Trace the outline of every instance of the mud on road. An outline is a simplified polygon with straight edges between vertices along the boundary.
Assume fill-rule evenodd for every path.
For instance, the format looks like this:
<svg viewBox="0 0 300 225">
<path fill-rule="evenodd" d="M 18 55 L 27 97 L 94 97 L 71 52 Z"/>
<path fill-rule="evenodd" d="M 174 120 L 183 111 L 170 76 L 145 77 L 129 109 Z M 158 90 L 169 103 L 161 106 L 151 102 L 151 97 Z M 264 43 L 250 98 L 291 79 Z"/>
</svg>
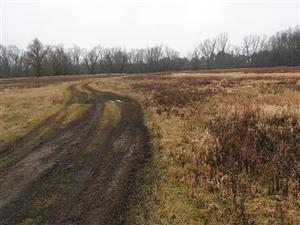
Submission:
<svg viewBox="0 0 300 225">
<path fill-rule="evenodd" d="M 147 146 L 148 138 L 147 132 L 143 124 L 143 116 L 139 105 L 133 100 L 110 93 L 100 92 L 91 88 L 88 84 L 83 82 L 69 86 L 67 98 L 62 108 L 53 115 L 47 118 L 27 134 L 14 142 L 1 147 L 0 152 L 0 225 L 19 224 L 57 224 L 61 225 L 74 224 L 120 224 L 124 222 L 120 216 L 126 207 L 126 201 L 129 191 L 129 182 L 148 156 Z M 76 106 L 84 106 L 83 112 L 73 120 L 61 126 L 69 115 L 69 108 Z"/>
</svg>

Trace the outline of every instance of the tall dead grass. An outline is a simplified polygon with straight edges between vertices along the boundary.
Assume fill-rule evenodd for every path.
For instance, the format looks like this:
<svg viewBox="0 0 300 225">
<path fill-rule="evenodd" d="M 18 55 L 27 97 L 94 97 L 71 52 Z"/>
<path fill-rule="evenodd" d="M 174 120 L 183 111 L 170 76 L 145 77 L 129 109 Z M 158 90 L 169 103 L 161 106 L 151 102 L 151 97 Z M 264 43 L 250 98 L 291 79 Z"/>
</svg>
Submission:
<svg viewBox="0 0 300 225">
<path fill-rule="evenodd" d="M 114 83 L 122 87 L 120 92 L 136 98 L 143 104 L 146 114 L 146 122 L 149 128 L 154 134 L 152 139 L 160 144 L 153 148 L 155 157 L 149 166 L 147 172 L 156 171 L 152 179 L 150 191 L 143 195 L 147 203 L 144 208 L 135 209 L 131 215 L 130 224 L 300 224 L 299 184 L 300 160 L 299 154 L 300 112 L 300 98 L 298 88 L 298 82 L 299 76 L 286 74 L 247 74 L 247 78 L 242 74 L 216 74 L 202 75 L 193 74 L 187 77 L 169 75 L 169 80 L 164 77 L 146 78 L 138 79 L 138 77 L 121 79 Z M 110 79 L 110 90 L 117 90 Z M 105 88 L 105 80 L 98 87 Z M 154 170 L 161 167 L 160 171 Z M 146 209 L 150 210 L 145 214 Z"/>
<path fill-rule="evenodd" d="M 135 98 L 143 106 L 145 123 L 151 133 L 151 158 L 137 176 L 136 182 L 132 187 L 132 197 L 128 205 L 128 211 L 124 216 L 130 224 L 274 224 L 300 224 L 299 174 L 300 170 L 299 142 L 300 124 L 300 109 L 299 74 L 292 73 L 272 74 L 250 74 L 235 73 L 231 74 L 203 74 L 152 76 L 105 77 L 94 81 L 91 86 L 102 91 L 110 91 Z M 40 104 L 38 112 L 45 111 L 51 103 L 51 94 L 47 92 L 46 96 L 37 94 L 36 98 L 28 97 L 23 117 L 10 119 L 14 121 L 25 121 L 37 107 L 36 102 Z M 7 111 L 21 107 L 6 97 L 8 106 Z M 53 104 L 60 104 L 60 97 Z M 54 91 L 60 96 L 61 92 Z M 10 124 L 8 119 L 5 123 Z"/>
</svg>

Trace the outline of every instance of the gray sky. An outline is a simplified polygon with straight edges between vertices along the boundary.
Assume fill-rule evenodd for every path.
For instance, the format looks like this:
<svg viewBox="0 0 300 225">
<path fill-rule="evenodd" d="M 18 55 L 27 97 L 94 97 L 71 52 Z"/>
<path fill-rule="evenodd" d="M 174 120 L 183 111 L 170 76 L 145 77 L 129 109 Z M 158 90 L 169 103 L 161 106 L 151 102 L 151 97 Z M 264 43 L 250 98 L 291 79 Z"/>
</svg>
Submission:
<svg viewBox="0 0 300 225">
<path fill-rule="evenodd" d="M 185 54 L 193 49 L 203 39 L 214 36 L 220 32 L 227 32 L 229 36 L 229 42 L 233 44 L 240 44 L 243 37 L 249 34 L 265 34 L 269 36 L 274 33 L 300 24 L 299 11 L 299 0 L 189 0 L 0 0 L 1 20 L 2 43 L 6 45 L 13 44 L 24 49 L 32 39 L 36 37 L 48 44 L 64 44 L 67 48 L 76 44 L 82 47 L 89 48 L 99 44 L 105 47 L 117 46 L 131 48 L 137 48 L 150 46 L 154 44 L 165 44 Z"/>
</svg>

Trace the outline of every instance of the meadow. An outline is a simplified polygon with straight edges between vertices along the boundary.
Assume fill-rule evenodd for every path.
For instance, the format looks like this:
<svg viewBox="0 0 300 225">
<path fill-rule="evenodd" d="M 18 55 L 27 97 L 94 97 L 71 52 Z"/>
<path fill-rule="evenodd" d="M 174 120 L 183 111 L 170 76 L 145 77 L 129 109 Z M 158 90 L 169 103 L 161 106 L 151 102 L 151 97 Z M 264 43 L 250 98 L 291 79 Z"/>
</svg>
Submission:
<svg viewBox="0 0 300 225">
<path fill-rule="evenodd" d="M 181 73 L 147 76 L 133 76 L 103 79 L 93 84 L 100 89 L 113 91 L 136 98 L 144 108 L 146 125 L 151 132 L 152 159 L 141 173 L 141 182 L 136 199 L 129 208 L 130 224 L 300 224 L 300 210 L 299 206 L 300 138 L 300 114 L 299 73 L 238 73 Z"/>
<path fill-rule="evenodd" d="M 112 93 L 132 99 L 143 108 L 143 119 L 149 134 L 149 152 L 142 167 L 137 170 L 129 184 L 129 193 L 120 217 L 125 224 L 274 224 L 300 224 L 300 72 L 254 72 L 231 71 L 224 73 L 219 72 L 205 73 L 177 73 L 98 76 L 59 80 L 35 86 L 36 81 L 30 81 L 13 86 L 14 81 L 1 85 L 1 146 L 5 146 L 20 138 L 36 128 L 41 122 L 60 110 L 68 97 L 68 87 L 83 82 L 91 88 L 104 93 Z M 87 105 L 81 103 L 70 106 L 63 120 L 58 120 L 55 127 L 69 124 L 87 110 Z"/>
</svg>

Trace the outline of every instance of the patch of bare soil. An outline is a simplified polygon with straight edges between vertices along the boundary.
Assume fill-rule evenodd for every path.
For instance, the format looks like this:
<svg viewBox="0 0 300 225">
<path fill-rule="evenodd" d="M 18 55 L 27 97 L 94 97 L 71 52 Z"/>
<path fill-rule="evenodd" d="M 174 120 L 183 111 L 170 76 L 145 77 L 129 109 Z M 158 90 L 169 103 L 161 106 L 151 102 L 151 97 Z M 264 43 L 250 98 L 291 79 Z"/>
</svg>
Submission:
<svg viewBox="0 0 300 225">
<path fill-rule="evenodd" d="M 143 116 L 140 107 L 133 100 L 110 93 L 97 92 L 87 85 L 82 86 L 83 91 L 78 89 L 75 85 L 70 88 L 71 98 L 65 103 L 65 108 L 56 114 L 48 118 L 32 131 L 16 142 L 3 147 L 0 157 L 5 159 L 5 165 L 0 168 L 0 225 L 20 224 L 119 224 L 123 222 L 120 216 L 125 207 L 129 191 L 129 182 L 132 178 L 136 170 L 142 166 L 147 154 L 147 132 L 143 124 Z M 86 112 L 66 127 L 60 129 L 54 126 L 53 123 L 64 119 L 67 107 L 77 102 L 90 105 Z M 113 101 L 121 109 L 121 117 L 118 123 L 100 132 L 101 121 L 106 103 Z M 51 127 L 37 139 L 33 138 L 43 131 L 47 127 Z"/>
</svg>

